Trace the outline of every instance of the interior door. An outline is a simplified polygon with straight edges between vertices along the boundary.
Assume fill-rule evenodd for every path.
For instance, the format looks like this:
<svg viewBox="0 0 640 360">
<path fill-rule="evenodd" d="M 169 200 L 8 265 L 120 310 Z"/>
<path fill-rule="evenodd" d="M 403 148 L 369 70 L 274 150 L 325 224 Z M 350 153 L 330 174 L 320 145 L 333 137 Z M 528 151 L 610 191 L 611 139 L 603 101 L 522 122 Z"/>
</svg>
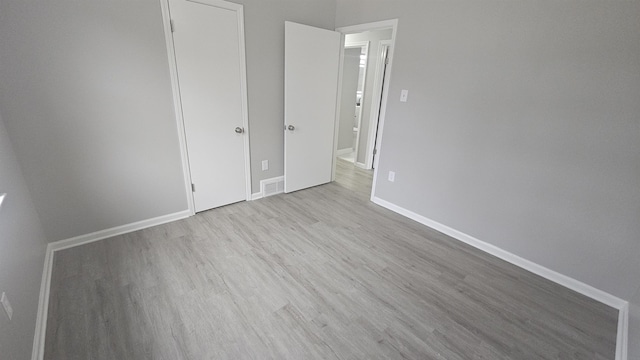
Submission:
<svg viewBox="0 0 640 360">
<path fill-rule="evenodd" d="M 241 47 L 240 28 L 242 17 L 238 15 L 238 6 L 241 15 L 241 6 L 216 0 L 200 0 L 196 2 L 184 0 L 169 0 L 180 94 L 195 208 L 197 212 L 244 200 L 247 196 L 245 156 L 245 133 L 244 80 L 244 51 Z"/>
<path fill-rule="evenodd" d="M 337 32 L 286 21 L 285 26 L 285 154 L 284 170 L 285 188 L 286 193 L 330 182 L 332 178 L 333 156 L 335 129 L 341 35 Z"/>
</svg>

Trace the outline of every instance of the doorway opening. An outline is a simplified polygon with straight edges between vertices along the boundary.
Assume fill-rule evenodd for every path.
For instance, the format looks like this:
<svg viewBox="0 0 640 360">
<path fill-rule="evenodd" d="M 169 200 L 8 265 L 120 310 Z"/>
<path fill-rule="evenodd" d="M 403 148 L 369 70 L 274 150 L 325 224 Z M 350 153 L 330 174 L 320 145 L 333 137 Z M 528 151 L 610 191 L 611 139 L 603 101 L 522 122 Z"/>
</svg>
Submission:
<svg viewBox="0 0 640 360">
<path fill-rule="evenodd" d="M 345 169 L 352 167 L 367 171 L 370 176 L 376 167 L 379 156 L 384 115 L 386 103 L 397 20 L 383 21 L 340 28 L 336 29 L 344 35 L 341 66 L 339 105 L 336 127 L 336 140 L 335 163 L 342 171 L 336 172 L 336 181 L 343 174 Z"/>
<path fill-rule="evenodd" d="M 370 41 L 365 41 L 351 42 L 345 41 L 344 52 L 344 56 L 342 66 L 342 83 L 340 116 L 338 122 L 338 145 L 337 156 L 342 159 L 355 164 L 357 160 L 364 101 L 363 101 L 366 82 L 368 53 Z"/>
</svg>

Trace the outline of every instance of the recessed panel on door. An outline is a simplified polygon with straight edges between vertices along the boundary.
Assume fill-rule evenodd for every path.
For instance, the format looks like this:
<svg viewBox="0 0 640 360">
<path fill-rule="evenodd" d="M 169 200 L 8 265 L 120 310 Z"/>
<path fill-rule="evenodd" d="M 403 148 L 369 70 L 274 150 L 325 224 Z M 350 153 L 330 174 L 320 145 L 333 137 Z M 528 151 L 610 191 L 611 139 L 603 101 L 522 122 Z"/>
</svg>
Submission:
<svg viewBox="0 0 640 360">
<path fill-rule="evenodd" d="M 194 205 L 197 212 L 244 200 L 246 196 L 245 156 L 243 118 L 242 64 L 239 35 L 239 21 L 237 12 L 216 6 L 220 1 L 203 1 L 169 0 L 170 12 L 173 25 L 173 33 L 180 93 L 187 145 L 190 172 L 194 188 Z"/>
</svg>

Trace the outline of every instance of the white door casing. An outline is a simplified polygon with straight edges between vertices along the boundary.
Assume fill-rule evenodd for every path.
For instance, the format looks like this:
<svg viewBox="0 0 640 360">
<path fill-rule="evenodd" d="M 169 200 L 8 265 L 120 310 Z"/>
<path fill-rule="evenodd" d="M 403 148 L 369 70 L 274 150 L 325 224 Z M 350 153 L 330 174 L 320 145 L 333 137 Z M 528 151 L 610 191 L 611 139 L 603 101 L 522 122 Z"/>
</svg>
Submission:
<svg viewBox="0 0 640 360">
<path fill-rule="evenodd" d="M 362 131 L 361 133 L 362 124 L 363 107 L 370 106 L 366 101 L 366 91 L 367 83 L 366 81 L 368 69 L 367 65 L 368 61 L 366 59 L 364 71 L 362 75 L 362 79 L 358 79 L 358 83 L 362 82 L 362 88 L 361 105 L 357 113 L 357 131 L 355 135 L 354 154 L 354 164 L 357 164 L 359 145 L 361 141 Z M 360 48 L 367 58 L 369 57 L 369 51 L 370 41 L 353 41 L 351 42 L 345 42 L 343 53 L 350 48 Z M 341 64 L 342 68 L 344 65 L 344 55 Z M 347 104 L 342 104 L 341 102 L 340 106 L 350 106 Z M 340 82 L 344 81 L 343 77 Z"/>
<path fill-rule="evenodd" d="M 378 166 L 377 148 L 380 143 L 380 134 L 379 129 L 382 105 L 384 97 L 384 93 L 388 86 L 384 86 L 385 84 L 388 73 L 387 61 L 388 59 L 391 42 L 390 40 L 382 40 L 380 43 L 379 52 L 378 56 L 380 61 L 378 61 L 380 68 L 376 70 L 376 77 L 374 90 L 380 95 L 375 97 L 376 100 L 379 105 L 376 107 L 375 118 L 373 116 L 372 119 L 374 126 L 371 126 L 369 137 L 370 151 L 368 151 L 365 163 L 368 169 Z"/>
<path fill-rule="evenodd" d="M 349 34 L 367 31 L 371 31 L 390 28 L 392 29 L 392 36 L 387 55 L 388 63 L 384 81 L 384 87 L 382 91 L 382 99 L 380 103 L 380 107 L 378 121 L 378 127 L 376 137 L 376 147 L 377 151 L 376 162 L 374 169 L 372 188 L 370 199 L 374 200 L 376 192 L 379 166 L 377 164 L 383 151 L 384 127 L 386 115 L 387 102 L 389 94 L 388 90 L 391 79 L 396 37 L 397 35 L 398 19 L 392 19 L 375 22 L 337 28 L 342 34 Z"/>
<path fill-rule="evenodd" d="M 201 211 L 248 199 L 250 195 L 248 139 L 248 124 L 246 98 L 246 76 L 242 6 L 218 0 L 200 0 L 196 2 L 185 0 L 168 0 L 173 31 L 173 41 L 181 107 L 191 183 L 194 184 L 193 200 L 195 213 Z"/>
<path fill-rule="evenodd" d="M 336 124 L 336 103 L 337 105 L 340 50 L 342 41 L 340 33 L 291 22 L 285 22 L 285 155 L 284 164 L 285 192 L 287 193 L 330 182 L 332 178 L 334 145 Z"/>
</svg>

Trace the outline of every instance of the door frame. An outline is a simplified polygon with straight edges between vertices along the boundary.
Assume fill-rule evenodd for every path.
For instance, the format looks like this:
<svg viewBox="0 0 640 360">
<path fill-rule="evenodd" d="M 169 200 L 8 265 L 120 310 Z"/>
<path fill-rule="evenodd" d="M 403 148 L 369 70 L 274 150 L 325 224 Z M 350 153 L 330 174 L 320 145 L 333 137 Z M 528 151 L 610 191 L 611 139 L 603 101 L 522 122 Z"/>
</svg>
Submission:
<svg viewBox="0 0 640 360">
<path fill-rule="evenodd" d="M 185 128 L 178 77 L 177 65 L 173 38 L 169 4 L 169 0 L 160 1 L 170 74 L 172 91 L 181 157 L 185 192 L 190 213 L 195 216 L 194 195 L 192 189 L 192 183 Z M 249 130 L 246 59 L 244 20 L 243 5 L 220 0 L 199 0 L 195 2 L 234 11 L 238 20 L 238 27 L 241 87 L 242 121 L 244 132 L 243 136 L 244 148 L 245 178 L 245 201 L 251 200 L 251 178 Z"/>
<path fill-rule="evenodd" d="M 366 91 L 366 78 L 368 71 L 368 67 L 369 66 L 365 65 L 365 69 L 363 73 L 363 81 L 362 100 L 358 115 L 358 128 L 355 141 L 354 160 L 354 165 L 357 161 L 358 150 L 359 146 L 361 133 L 361 128 L 363 109 L 364 108 L 362 105 L 365 97 Z M 362 53 L 362 49 L 364 48 L 368 59 L 369 55 L 370 41 L 356 41 L 347 43 L 345 40 L 342 52 L 346 49 L 360 48 Z M 344 55 L 341 58 L 341 66 L 344 66 Z M 339 81 L 340 87 L 342 84 L 342 78 L 340 78 Z M 340 126 L 339 122 L 340 120 L 339 118 L 337 126 Z M 344 73 L 341 71 L 342 75 Z"/>
<path fill-rule="evenodd" d="M 342 64 L 344 57 L 344 41 L 346 34 L 358 33 L 368 31 L 379 30 L 391 28 L 392 32 L 390 50 L 387 55 L 388 61 L 387 69 L 382 90 L 382 99 L 380 103 L 379 118 L 375 120 L 378 122 L 377 139 L 377 154 L 379 159 L 382 152 L 383 135 L 391 77 L 395 48 L 398 24 L 398 19 L 393 19 L 380 21 L 336 28 L 336 30 L 342 34 L 341 65 L 340 69 L 342 69 Z M 375 166 L 374 171 L 371 195 L 370 199 L 373 200 L 375 192 L 378 174 L 378 166 Z M 337 150 L 337 138 L 334 142 L 334 163 L 333 180 L 335 180 L 335 166 L 336 168 L 335 153 Z M 339 72 L 339 93 L 342 86 L 342 71 Z M 340 103 L 340 94 L 339 94 L 337 107 L 339 115 Z"/>
<path fill-rule="evenodd" d="M 381 115 L 380 111 L 381 107 L 382 97 L 386 88 L 383 86 L 388 79 L 386 76 L 389 72 L 388 63 L 385 67 L 383 56 L 387 59 L 389 59 L 389 53 L 392 47 L 392 40 L 381 40 L 379 44 L 380 46 L 378 54 L 376 54 L 381 61 L 378 62 L 379 68 L 376 69 L 376 79 L 374 83 L 374 91 L 379 91 L 376 97 L 378 99 L 376 107 L 377 115 L 375 118 L 375 128 L 371 127 L 368 141 L 371 146 L 370 151 L 368 149 L 366 161 L 367 169 L 376 168 L 378 167 L 379 156 L 375 156 L 373 152 L 381 140 L 380 136 L 379 125 Z"/>
</svg>

